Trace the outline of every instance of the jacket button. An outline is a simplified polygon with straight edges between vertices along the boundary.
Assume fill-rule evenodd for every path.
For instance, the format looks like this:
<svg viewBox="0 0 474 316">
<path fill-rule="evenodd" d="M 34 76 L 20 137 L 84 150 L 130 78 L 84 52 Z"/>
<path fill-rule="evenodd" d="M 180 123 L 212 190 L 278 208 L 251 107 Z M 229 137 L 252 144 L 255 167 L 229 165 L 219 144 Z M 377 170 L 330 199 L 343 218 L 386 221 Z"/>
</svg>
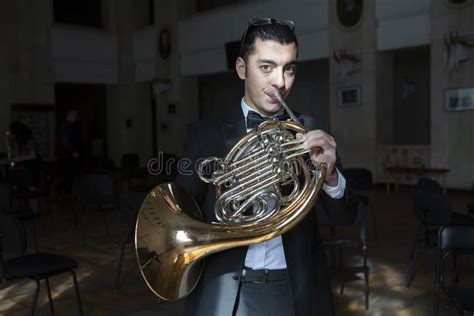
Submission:
<svg viewBox="0 0 474 316">
<path fill-rule="evenodd" d="M 233 274 L 232 279 L 236 281 L 239 280 L 239 276 L 238 275 L 234 275 Z"/>
</svg>

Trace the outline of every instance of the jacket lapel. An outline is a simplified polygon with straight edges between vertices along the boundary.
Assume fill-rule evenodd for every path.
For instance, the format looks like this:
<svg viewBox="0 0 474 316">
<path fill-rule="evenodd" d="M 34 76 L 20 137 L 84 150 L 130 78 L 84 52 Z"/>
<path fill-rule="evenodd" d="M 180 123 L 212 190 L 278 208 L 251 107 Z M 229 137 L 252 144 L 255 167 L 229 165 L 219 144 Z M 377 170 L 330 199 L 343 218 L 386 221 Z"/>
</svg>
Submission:
<svg viewBox="0 0 474 316">
<path fill-rule="evenodd" d="M 225 141 L 226 153 L 227 154 L 230 150 L 246 133 L 246 127 L 244 119 L 242 119 L 234 123 L 226 123 L 225 122 L 223 132 L 224 130 L 224 137 Z"/>
<path fill-rule="evenodd" d="M 240 106 L 233 106 L 228 109 L 226 118 L 223 122 L 223 135 L 225 143 L 225 156 L 229 152 L 232 147 L 246 134 L 246 128 L 245 119 L 243 115 L 242 110 Z"/>
</svg>

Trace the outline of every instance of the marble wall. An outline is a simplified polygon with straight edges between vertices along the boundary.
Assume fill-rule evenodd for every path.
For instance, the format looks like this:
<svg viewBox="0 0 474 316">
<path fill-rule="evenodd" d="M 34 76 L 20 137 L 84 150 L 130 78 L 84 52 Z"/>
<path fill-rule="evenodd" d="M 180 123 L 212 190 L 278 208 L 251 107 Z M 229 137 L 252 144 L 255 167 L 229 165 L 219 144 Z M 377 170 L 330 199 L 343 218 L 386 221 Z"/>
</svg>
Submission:
<svg viewBox="0 0 474 316">
<path fill-rule="evenodd" d="M 448 186 L 469 189 L 473 188 L 474 172 L 474 110 L 466 111 L 445 111 L 444 106 L 444 94 L 446 89 L 474 87 L 474 48 L 466 48 L 467 60 L 452 69 L 447 65 L 444 38 L 450 32 L 459 32 L 460 36 L 467 42 L 474 43 L 474 5 L 458 8 L 446 5 L 446 1 L 433 1 L 431 20 L 431 130 L 431 152 L 432 166 L 451 169 L 448 175 Z"/>
</svg>

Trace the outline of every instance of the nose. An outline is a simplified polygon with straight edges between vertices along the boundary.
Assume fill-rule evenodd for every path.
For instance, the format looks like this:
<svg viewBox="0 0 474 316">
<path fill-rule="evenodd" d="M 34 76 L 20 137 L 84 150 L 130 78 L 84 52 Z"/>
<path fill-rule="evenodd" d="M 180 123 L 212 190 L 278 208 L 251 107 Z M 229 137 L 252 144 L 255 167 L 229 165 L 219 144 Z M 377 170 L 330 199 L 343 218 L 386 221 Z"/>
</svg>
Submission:
<svg viewBox="0 0 474 316">
<path fill-rule="evenodd" d="M 282 90 L 285 86 L 285 80 L 284 73 L 283 69 L 279 69 L 276 71 L 274 71 L 274 75 L 272 79 L 272 85 L 279 90 Z"/>
</svg>

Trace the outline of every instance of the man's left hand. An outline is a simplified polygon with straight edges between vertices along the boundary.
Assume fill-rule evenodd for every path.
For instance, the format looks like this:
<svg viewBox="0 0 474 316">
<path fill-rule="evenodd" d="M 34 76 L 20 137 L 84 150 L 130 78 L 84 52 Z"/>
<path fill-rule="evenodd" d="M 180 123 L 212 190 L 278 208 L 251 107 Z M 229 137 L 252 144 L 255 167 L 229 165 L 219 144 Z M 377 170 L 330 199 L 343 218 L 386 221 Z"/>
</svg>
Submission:
<svg viewBox="0 0 474 316">
<path fill-rule="evenodd" d="M 311 149 L 310 156 L 312 163 L 315 165 L 319 163 L 325 163 L 327 166 L 327 168 L 325 180 L 325 184 L 332 187 L 336 187 L 338 184 L 338 174 L 335 168 L 336 158 L 336 144 L 335 140 L 332 136 L 325 132 L 321 130 L 312 130 L 303 136 L 305 140 L 304 145 L 306 149 Z"/>
</svg>

